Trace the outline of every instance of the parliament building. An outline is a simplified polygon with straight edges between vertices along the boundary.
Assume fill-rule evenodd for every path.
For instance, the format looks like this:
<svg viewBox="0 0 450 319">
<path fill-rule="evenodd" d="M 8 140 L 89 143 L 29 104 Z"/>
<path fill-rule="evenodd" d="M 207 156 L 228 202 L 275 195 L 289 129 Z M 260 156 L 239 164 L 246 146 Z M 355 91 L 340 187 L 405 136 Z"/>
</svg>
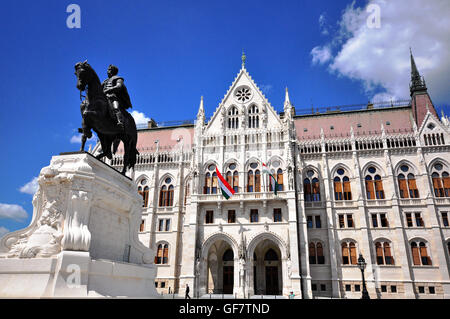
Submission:
<svg viewBox="0 0 450 319">
<path fill-rule="evenodd" d="M 357 262 L 361 254 L 365 260 L 364 278 L 370 298 L 450 298 L 450 153 L 450 126 L 448 118 L 443 114 L 439 117 L 428 93 L 424 78 L 420 75 L 411 54 L 410 100 L 338 108 L 314 109 L 307 113 L 297 114 L 286 88 L 284 112 L 276 112 L 248 72 L 243 58 L 242 67 L 210 119 L 206 120 L 202 96 L 195 121 L 171 125 L 158 125 L 152 119 L 146 128 L 138 129 L 138 157 L 132 177 L 143 200 L 139 240 L 154 250 L 157 273 L 155 284 L 159 293 L 184 296 L 187 284 L 192 298 L 237 298 L 286 297 L 292 292 L 296 298 L 362 298 L 362 272 Z M 235 193 L 228 199 L 222 195 L 216 167 Z M 120 152 L 107 163 L 120 169 L 123 161 Z M 277 182 L 275 191 L 263 167 L 263 163 Z"/>
</svg>

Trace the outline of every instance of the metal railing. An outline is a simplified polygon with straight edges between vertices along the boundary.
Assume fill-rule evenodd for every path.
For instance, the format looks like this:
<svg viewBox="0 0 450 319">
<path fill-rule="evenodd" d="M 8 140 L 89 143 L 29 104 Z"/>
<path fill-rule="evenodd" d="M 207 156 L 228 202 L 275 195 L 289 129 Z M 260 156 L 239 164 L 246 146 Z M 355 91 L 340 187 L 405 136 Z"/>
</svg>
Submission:
<svg viewBox="0 0 450 319">
<path fill-rule="evenodd" d="M 369 109 L 392 108 L 410 106 L 410 100 L 406 100 L 387 101 L 383 101 L 379 102 L 362 104 L 340 105 L 319 107 L 301 108 L 295 110 L 296 115 L 310 115 L 332 113 L 337 112 L 362 110 Z"/>
</svg>

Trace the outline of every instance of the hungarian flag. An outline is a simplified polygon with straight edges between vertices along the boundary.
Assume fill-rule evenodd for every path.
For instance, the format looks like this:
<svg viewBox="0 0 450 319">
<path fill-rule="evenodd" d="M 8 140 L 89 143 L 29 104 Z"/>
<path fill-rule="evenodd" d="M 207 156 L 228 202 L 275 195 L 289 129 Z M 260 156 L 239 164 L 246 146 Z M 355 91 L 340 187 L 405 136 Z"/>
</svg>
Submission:
<svg viewBox="0 0 450 319">
<path fill-rule="evenodd" d="M 272 174 L 269 170 L 265 163 L 262 163 L 263 169 L 262 168 L 263 173 L 267 173 L 269 175 L 269 179 L 273 190 L 275 195 L 277 195 L 277 192 L 278 184 L 275 177 Z"/>
<path fill-rule="evenodd" d="M 227 199 L 232 196 L 235 192 L 233 189 L 220 173 L 216 165 L 216 174 L 217 172 L 219 186 L 221 190 L 223 196 Z"/>
</svg>

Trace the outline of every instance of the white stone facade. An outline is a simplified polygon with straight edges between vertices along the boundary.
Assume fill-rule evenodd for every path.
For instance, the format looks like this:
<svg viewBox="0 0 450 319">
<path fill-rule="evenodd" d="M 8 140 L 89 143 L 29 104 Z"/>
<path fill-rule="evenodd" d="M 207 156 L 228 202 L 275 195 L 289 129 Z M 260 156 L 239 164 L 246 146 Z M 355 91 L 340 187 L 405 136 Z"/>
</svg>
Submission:
<svg viewBox="0 0 450 319">
<path fill-rule="evenodd" d="M 442 171 L 450 171 L 449 143 L 450 139 L 448 121 L 444 116 L 442 122 L 429 112 L 421 125 L 416 125 L 411 118 L 410 130 L 384 130 L 396 110 L 369 110 L 341 113 L 350 119 L 355 115 L 363 117 L 370 124 L 372 114 L 386 114 L 383 123 L 377 123 L 378 133 L 355 134 L 356 127 L 348 125 L 344 136 L 326 137 L 323 131 L 316 138 L 300 139 L 298 130 L 308 118 L 296 116 L 287 92 L 283 113 L 278 115 L 243 67 L 211 118 L 206 125 L 202 99 L 195 126 L 188 125 L 172 128 L 151 128 L 139 131 L 139 137 L 150 134 L 147 150 L 143 147 L 134 172 L 134 182 L 149 194 L 143 209 L 143 223 L 139 238 L 147 246 L 157 251 L 161 246 L 161 258 L 157 266 L 156 286 L 160 293 L 174 292 L 183 295 L 188 283 L 192 295 L 201 297 L 210 293 L 250 297 L 256 294 L 275 294 L 287 296 L 291 291 L 299 298 L 327 297 L 340 298 L 361 298 L 361 270 L 352 261 L 352 255 L 362 253 L 366 261 L 365 277 L 370 298 L 450 298 L 449 257 L 450 228 L 444 220 L 445 213 L 450 214 L 450 197 L 437 197 L 433 188 L 432 171 L 437 163 L 442 165 Z M 205 179 L 211 165 L 216 166 L 225 178 L 227 171 L 238 174 L 237 192 L 228 200 L 223 197 L 218 186 L 216 194 L 205 194 Z M 404 164 L 415 177 L 418 193 L 414 198 L 401 198 L 398 179 Z M 262 173 L 262 162 L 276 173 L 280 167 L 283 175 L 283 187 L 276 195 L 269 188 L 267 175 Z M 384 195 L 374 199 L 368 199 L 365 179 L 370 174 L 381 179 Z M 336 199 L 334 178 L 348 176 L 352 198 Z M 320 196 L 314 201 L 307 201 L 304 182 L 308 176 L 319 179 Z M 249 171 L 261 173 L 260 191 L 249 191 Z M 168 200 L 169 205 L 160 205 L 161 188 L 173 186 L 173 203 Z M 310 243 L 320 243 L 324 256 L 311 264 Z M 377 261 L 376 242 L 389 243 L 390 255 L 385 247 L 382 264 Z M 349 250 L 349 264 L 343 264 L 343 243 L 353 243 L 356 250 Z M 168 151 L 160 137 L 150 138 L 158 132 L 176 140 Z M 411 244 L 417 240 L 420 265 L 416 265 Z M 406 105 L 398 110 L 411 117 L 411 106 Z M 258 210 L 258 220 L 251 221 L 251 210 Z M 122 160 L 118 155 L 111 164 L 120 166 Z M 281 220 L 274 216 L 276 209 L 281 211 Z M 408 225 L 408 214 L 412 214 L 413 225 Z M 229 218 L 229 211 L 235 211 L 235 220 Z M 172 132 L 181 129 L 182 139 Z M 422 224 L 413 219 L 420 213 Z M 236 164 L 232 171 L 229 164 Z"/>
</svg>

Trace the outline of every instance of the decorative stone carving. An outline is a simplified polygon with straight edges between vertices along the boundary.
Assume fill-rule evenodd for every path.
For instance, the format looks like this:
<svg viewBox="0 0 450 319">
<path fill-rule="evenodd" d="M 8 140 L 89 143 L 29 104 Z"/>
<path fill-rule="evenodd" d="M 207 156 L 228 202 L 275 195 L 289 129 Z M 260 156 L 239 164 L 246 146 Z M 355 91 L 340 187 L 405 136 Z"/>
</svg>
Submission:
<svg viewBox="0 0 450 319">
<path fill-rule="evenodd" d="M 288 277 L 290 278 L 292 274 L 292 264 L 291 259 L 292 258 L 288 257 L 286 262 Z"/>
<path fill-rule="evenodd" d="M 46 203 L 42 215 L 37 224 L 37 229 L 33 232 L 26 233 L 19 236 L 19 240 L 13 245 L 7 255 L 9 258 L 14 257 L 26 258 L 41 257 L 48 257 L 56 254 L 61 251 L 61 240 L 63 236 L 61 221 L 61 213 L 56 206 L 56 201 Z"/>
<path fill-rule="evenodd" d="M 157 296 L 154 286 L 155 269 L 153 263 L 155 252 L 145 246 L 138 240 L 138 231 L 141 220 L 141 199 L 137 192 L 137 185 L 130 179 L 87 153 L 79 152 L 54 156 L 49 166 L 42 169 L 38 179 L 39 188 L 33 199 L 33 220 L 27 228 L 5 235 L 0 241 L 0 296 L 40 297 L 45 296 L 76 296 L 85 297 L 95 292 L 96 296 L 108 295 L 137 296 Z M 68 275 L 67 265 L 75 264 L 82 267 L 80 288 L 73 290 L 69 289 L 65 281 Z M 35 288 L 24 294 L 25 285 L 31 285 Z M 17 258 L 27 259 L 18 263 Z M 106 286 L 99 282 L 108 281 Z M 15 269 L 13 274 L 7 269 Z M 120 278 L 116 277 L 116 273 L 120 273 Z"/>
<path fill-rule="evenodd" d="M 142 245 L 137 237 L 137 230 L 141 220 L 140 199 L 133 181 L 125 177 L 87 153 L 76 153 L 52 157 L 50 165 L 42 169 L 38 179 L 39 188 L 33 199 L 34 209 L 32 223 L 27 228 L 5 235 L 0 242 L 0 252 L 5 253 L 6 258 L 22 258 L 51 257 L 65 250 L 89 252 L 92 257 L 109 257 L 103 255 L 101 248 L 109 245 L 102 236 L 95 236 L 95 247 L 91 250 L 92 230 L 99 233 L 111 231 L 105 228 L 115 225 L 97 225 L 95 216 L 102 213 L 114 212 L 120 216 L 118 220 L 127 221 L 122 227 L 124 242 L 115 243 L 116 248 L 111 248 L 109 259 L 121 260 L 123 256 L 123 246 L 131 245 L 133 252 L 139 254 L 131 257 L 136 263 L 153 263 L 154 252 Z M 115 217 L 111 216 L 111 222 L 116 221 Z"/>
</svg>

